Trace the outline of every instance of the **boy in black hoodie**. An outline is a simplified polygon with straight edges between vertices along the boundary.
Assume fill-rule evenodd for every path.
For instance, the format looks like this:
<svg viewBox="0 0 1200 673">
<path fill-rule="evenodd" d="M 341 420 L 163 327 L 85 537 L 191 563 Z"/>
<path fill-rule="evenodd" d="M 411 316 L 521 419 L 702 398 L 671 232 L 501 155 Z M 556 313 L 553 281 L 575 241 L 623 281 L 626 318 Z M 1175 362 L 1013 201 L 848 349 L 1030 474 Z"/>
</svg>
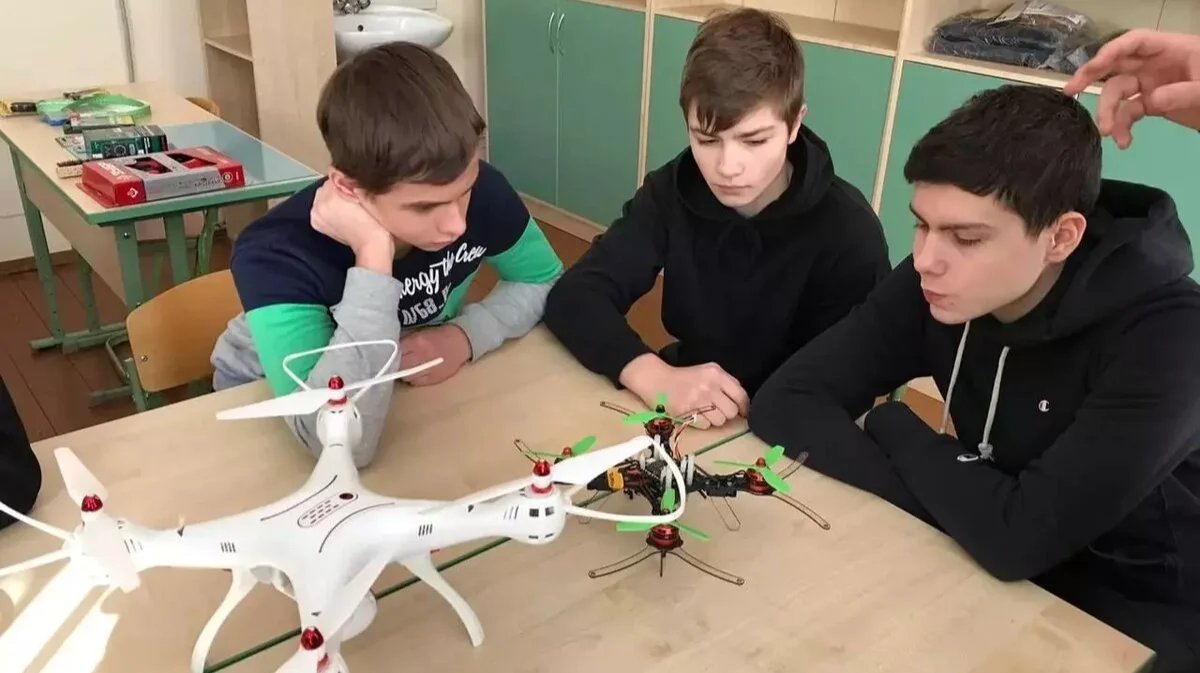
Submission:
<svg viewBox="0 0 1200 673">
<path fill-rule="evenodd" d="M 712 406 L 698 425 L 719 425 L 746 412 L 749 396 L 786 357 L 848 313 L 891 268 L 879 219 L 859 190 L 837 176 L 825 142 L 804 126 L 803 55 L 786 25 L 768 12 L 746 9 L 719 14 L 704 22 L 688 52 L 681 83 L 680 104 L 689 129 L 690 148 L 648 175 L 619 218 L 560 279 L 548 297 L 543 321 L 582 364 L 651 403 L 660 392 L 666 394 L 670 414 Z M 625 315 L 635 301 L 651 290 L 660 271 L 664 278 L 661 321 L 677 341 L 655 354 L 627 323 Z"/>
<path fill-rule="evenodd" d="M 40 465 L 32 449 L 25 429 L 5 383 L 0 378 L 0 502 L 22 514 L 28 514 L 32 509 L 41 488 L 42 476 Z M 14 523 L 14 518 L 0 511 L 0 528 L 5 528 Z"/>
<path fill-rule="evenodd" d="M 1193 269 L 1191 246 L 1169 195 L 1151 187 L 1101 179 L 1101 142 L 1093 121 L 1080 103 L 1052 89 L 1014 85 L 979 93 L 915 144 L 905 168 L 916 226 L 913 253 L 849 316 L 790 358 L 762 387 L 750 406 L 749 427 L 760 439 L 810 454 L 807 466 L 878 495 L 947 532 L 987 571 L 1003 581 L 1030 579 L 1157 651 L 1156 671 L 1200 671 L 1200 306 L 1200 287 L 1187 276 Z M 870 408 L 872 400 L 916 377 L 932 376 L 947 403 L 938 433 L 900 402 Z M 943 434 L 951 418 L 958 438 Z M 854 421 L 869 410 L 861 429 Z"/>
</svg>

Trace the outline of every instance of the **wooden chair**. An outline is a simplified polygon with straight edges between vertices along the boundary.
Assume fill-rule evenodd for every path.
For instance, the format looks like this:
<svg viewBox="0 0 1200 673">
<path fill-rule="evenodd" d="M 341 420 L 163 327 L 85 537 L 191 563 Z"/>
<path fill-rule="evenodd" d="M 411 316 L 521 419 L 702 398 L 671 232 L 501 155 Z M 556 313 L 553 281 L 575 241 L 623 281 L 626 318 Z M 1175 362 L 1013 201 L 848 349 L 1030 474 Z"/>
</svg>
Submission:
<svg viewBox="0 0 1200 673">
<path fill-rule="evenodd" d="M 158 405 L 163 391 L 188 385 L 206 392 L 211 391 L 212 368 L 210 359 L 215 343 L 228 324 L 242 309 L 230 271 L 222 270 L 195 278 L 166 290 L 130 312 L 126 321 L 130 352 L 126 367 L 136 406 L 139 412 Z"/>
</svg>

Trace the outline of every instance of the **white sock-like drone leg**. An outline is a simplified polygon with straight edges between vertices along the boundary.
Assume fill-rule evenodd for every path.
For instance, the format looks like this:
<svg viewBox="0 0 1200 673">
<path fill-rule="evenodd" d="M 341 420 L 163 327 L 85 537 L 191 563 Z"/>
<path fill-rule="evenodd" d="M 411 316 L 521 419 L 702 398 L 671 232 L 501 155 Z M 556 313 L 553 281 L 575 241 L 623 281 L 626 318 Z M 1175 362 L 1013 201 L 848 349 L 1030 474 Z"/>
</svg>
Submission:
<svg viewBox="0 0 1200 673">
<path fill-rule="evenodd" d="M 203 629 L 198 638 L 192 654 L 191 665 L 191 673 L 203 673 L 207 656 L 213 642 L 222 624 L 236 607 L 254 587 L 258 583 L 258 579 L 248 569 L 233 569 L 230 588 L 226 596 Z"/>
<path fill-rule="evenodd" d="M 462 596 L 456 592 L 440 574 L 432 563 L 430 555 L 426 553 L 401 559 L 399 563 L 409 570 L 416 577 L 439 593 L 451 606 L 457 613 L 467 630 L 473 644 L 476 648 L 482 644 L 484 637 L 482 625 L 473 610 Z"/>
</svg>

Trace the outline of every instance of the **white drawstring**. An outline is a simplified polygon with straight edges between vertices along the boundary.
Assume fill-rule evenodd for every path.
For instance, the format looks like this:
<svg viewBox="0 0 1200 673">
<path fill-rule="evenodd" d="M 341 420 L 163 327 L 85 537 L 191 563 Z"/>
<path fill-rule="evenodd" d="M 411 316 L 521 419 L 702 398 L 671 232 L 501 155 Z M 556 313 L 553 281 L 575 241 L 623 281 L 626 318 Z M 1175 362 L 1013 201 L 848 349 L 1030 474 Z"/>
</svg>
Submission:
<svg viewBox="0 0 1200 673">
<path fill-rule="evenodd" d="M 1009 350 L 1009 346 L 1004 346 L 999 357 L 996 375 L 994 379 L 991 397 L 982 437 L 978 446 L 979 454 L 963 453 L 956 458 L 961 462 L 972 462 L 980 459 L 993 461 L 993 447 L 989 441 L 996 411 L 1004 367 Z M 965 325 L 960 339 L 943 409 L 941 425 L 938 433 L 945 434 L 948 426 L 952 396 L 961 366 L 962 358 L 970 326 L 970 320 Z"/>
<path fill-rule="evenodd" d="M 951 401 L 961 364 L 961 362 L 970 326 L 970 320 L 964 326 L 958 347 L 955 360 L 952 371 L 942 415 L 941 425 L 939 431 L 940 434 L 945 434 L 948 426 Z"/>
</svg>

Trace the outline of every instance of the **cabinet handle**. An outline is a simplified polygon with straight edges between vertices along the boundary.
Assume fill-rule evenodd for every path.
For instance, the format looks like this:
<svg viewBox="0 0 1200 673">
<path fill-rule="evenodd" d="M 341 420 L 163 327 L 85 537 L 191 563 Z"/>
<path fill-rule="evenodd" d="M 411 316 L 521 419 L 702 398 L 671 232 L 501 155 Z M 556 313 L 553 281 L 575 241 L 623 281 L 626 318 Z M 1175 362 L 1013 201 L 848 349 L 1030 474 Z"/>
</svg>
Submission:
<svg viewBox="0 0 1200 673">
<path fill-rule="evenodd" d="M 561 29 L 565 16 L 565 12 L 559 15 L 558 21 L 555 30 L 555 34 L 557 45 L 557 52 L 560 54 L 564 53 L 563 51 L 561 39 Z"/>
<path fill-rule="evenodd" d="M 554 18 L 558 11 L 553 11 L 549 17 L 547 28 L 547 32 L 548 42 L 550 53 L 554 54 L 554 41 L 551 30 L 551 27 L 554 22 Z"/>
</svg>

